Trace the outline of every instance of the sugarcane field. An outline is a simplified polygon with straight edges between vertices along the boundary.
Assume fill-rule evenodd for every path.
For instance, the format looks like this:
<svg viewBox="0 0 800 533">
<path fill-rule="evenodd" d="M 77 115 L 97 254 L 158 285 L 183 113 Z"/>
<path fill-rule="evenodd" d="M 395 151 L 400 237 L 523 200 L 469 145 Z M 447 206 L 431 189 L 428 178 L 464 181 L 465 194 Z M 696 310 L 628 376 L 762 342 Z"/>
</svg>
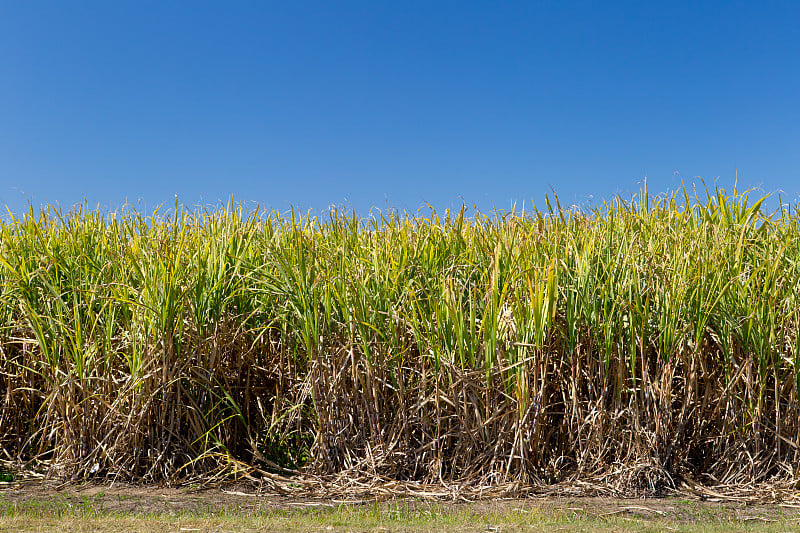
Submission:
<svg viewBox="0 0 800 533">
<path fill-rule="evenodd" d="M 249 212 L 234 204 L 210 210 L 157 212 L 33 209 L 0 225 L 1 387 L 0 434 L 6 472 L 73 481 L 99 480 L 177 484 L 248 480 L 281 493 L 431 490 L 462 495 L 520 495 L 551 490 L 607 495 L 653 496 L 678 491 L 765 489 L 794 495 L 798 476 L 798 290 L 800 235 L 795 208 L 764 212 L 763 199 L 711 190 L 705 197 L 635 195 L 587 212 L 562 209 L 554 198 L 544 210 L 490 214 L 457 212 L 357 216 L 337 209 L 320 216 Z"/>
</svg>

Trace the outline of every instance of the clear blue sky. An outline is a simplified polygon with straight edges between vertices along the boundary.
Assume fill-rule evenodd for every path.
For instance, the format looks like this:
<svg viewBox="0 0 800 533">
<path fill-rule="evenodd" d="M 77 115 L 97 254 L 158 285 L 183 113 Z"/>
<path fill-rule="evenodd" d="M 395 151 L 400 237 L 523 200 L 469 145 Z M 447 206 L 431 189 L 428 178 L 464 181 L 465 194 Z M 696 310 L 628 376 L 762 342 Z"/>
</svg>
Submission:
<svg viewBox="0 0 800 533">
<path fill-rule="evenodd" d="M 92 207 L 114 208 L 141 200 L 149 207 L 178 200 L 187 205 L 233 199 L 282 210 L 292 205 L 305 210 L 343 204 L 359 209 L 395 207 L 413 211 L 427 202 L 441 209 L 466 203 L 484 209 L 540 201 L 553 188 L 564 203 L 583 204 L 638 190 L 645 175 L 652 192 L 664 192 L 701 178 L 730 188 L 738 170 L 740 187 L 759 187 L 764 193 L 783 189 L 792 200 L 800 197 L 800 6 L 799 2 L 595 2 L 341 1 L 36 1 L 0 0 L 0 202 L 18 212 L 29 200 L 71 206 L 85 198 Z"/>
</svg>

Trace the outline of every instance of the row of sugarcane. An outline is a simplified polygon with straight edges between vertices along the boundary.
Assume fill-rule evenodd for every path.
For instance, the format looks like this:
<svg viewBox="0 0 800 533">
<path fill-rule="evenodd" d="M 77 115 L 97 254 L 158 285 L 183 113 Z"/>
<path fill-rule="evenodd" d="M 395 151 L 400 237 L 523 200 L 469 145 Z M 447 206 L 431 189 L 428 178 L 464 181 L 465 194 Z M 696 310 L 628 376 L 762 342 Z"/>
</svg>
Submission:
<svg viewBox="0 0 800 533">
<path fill-rule="evenodd" d="M 589 479 L 628 491 L 655 492 L 689 477 L 713 484 L 796 479 L 800 438 L 798 395 L 800 239 L 797 212 L 785 204 L 768 212 L 769 199 L 716 189 L 655 197 L 644 191 L 628 199 L 618 198 L 588 211 L 562 208 L 555 198 L 539 211 L 484 214 L 473 212 L 358 214 L 337 208 L 321 215 L 248 211 L 236 204 L 196 209 L 98 211 L 79 206 L 67 213 L 52 207 L 9 216 L 0 226 L 0 459 L 69 479 L 104 478 L 155 481 L 269 472 L 287 476 L 353 474 L 388 480 L 542 484 Z"/>
</svg>

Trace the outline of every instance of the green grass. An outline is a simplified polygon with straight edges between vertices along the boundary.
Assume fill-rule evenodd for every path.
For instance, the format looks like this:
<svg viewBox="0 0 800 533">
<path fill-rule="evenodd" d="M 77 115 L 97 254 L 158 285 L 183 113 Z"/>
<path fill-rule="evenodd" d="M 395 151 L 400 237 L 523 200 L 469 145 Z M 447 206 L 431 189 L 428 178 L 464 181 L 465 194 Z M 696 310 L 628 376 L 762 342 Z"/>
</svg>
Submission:
<svg viewBox="0 0 800 533">
<path fill-rule="evenodd" d="M 341 505 L 308 510 L 281 510 L 259 511 L 225 508 L 202 512 L 120 512 L 103 510 L 99 500 L 90 496 L 77 501 L 73 498 L 57 498 L 13 504 L 0 499 L 0 530 L 38 530 L 55 527 L 65 531 L 130 531 L 192 530 L 209 531 L 446 531 L 694 531 L 788 531 L 798 526 L 797 518 L 780 512 L 733 515 L 729 510 L 695 509 L 692 503 L 669 502 L 672 512 L 646 515 L 628 512 L 602 510 L 586 511 L 576 502 L 575 507 L 563 508 L 545 504 L 520 502 L 519 507 L 481 511 L 475 506 L 456 506 L 445 503 L 398 503 L 363 505 Z M 619 501 L 620 509 L 645 510 L 647 503 L 625 507 Z"/>
<path fill-rule="evenodd" d="M 308 510 L 246 511 L 225 510 L 214 512 L 130 513 L 109 512 L 95 509 L 87 499 L 83 504 L 68 504 L 59 501 L 14 507 L 7 504 L 0 506 L 0 530 L 30 531 L 54 528 L 65 531 L 164 531 L 325 531 L 403 531 L 412 532 L 435 531 L 610 531 L 789 531 L 799 526 L 796 518 L 751 516 L 737 519 L 725 513 L 706 512 L 701 516 L 680 517 L 672 516 L 651 518 L 633 514 L 609 512 L 593 513 L 575 509 L 556 509 L 522 504 L 524 508 L 481 512 L 468 507 L 459 509 L 447 504 L 399 504 L 355 506 L 341 505 L 331 508 Z"/>
<path fill-rule="evenodd" d="M 781 491 L 793 489 L 800 460 L 798 381 L 800 349 L 800 219 L 791 205 L 767 214 L 762 198 L 716 190 L 657 197 L 646 192 L 587 211 L 562 209 L 555 198 L 544 209 L 521 213 L 356 214 L 337 210 L 318 216 L 247 212 L 239 206 L 161 212 L 31 209 L 0 224 L 0 391 L 0 446 L 14 457 L 69 479 L 104 477 L 149 481 L 215 479 L 267 471 L 284 476 L 349 472 L 349 476 L 472 486 L 517 482 L 537 484 L 576 480 L 613 486 L 633 494 L 654 494 L 688 479 L 708 483 L 779 483 Z"/>
</svg>

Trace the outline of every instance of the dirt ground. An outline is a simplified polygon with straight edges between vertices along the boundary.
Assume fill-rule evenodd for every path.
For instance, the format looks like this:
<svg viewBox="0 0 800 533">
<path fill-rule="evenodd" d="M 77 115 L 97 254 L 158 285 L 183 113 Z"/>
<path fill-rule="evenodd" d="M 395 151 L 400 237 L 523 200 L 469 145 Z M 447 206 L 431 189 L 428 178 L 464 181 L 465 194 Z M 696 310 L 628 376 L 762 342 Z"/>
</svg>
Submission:
<svg viewBox="0 0 800 533">
<path fill-rule="evenodd" d="M 468 511 L 477 513 L 506 512 L 517 510 L 559 514 L 570 513 L 598 517 L 625 516 L 638 519 L 667 520 L 674 523 L 694 523 L 705 520 L 729 520 L 739 522 L 755 521 L 765 523 L 781 520 L 800 520 L 800 505 L 788 504 L 770 504 L 730 501 L 711 501 L 698 498 L 678 497 L 643 499 L 622 499 L 602 497 L 559 497 L 553 496 L 512 499 L 449 502 L 412 499 L 387 500 L 383 501 L 286 497 L 277 494 L 259 493 L 250 484 L 230 485 L 221 488 L 175 488 L 151 486 L 79 484 L 61 485 L 36 481 L 0 483 L 0 511 L 21 510 L 48 512 L 79 511 L 91 513 L 128 513 L 161 514 L 178 516 L 189 513 L 216 514 L 238 513 L 246 514 L 335 508 L 344 505 L 357 506 L 379 506 L 403 505 L 413 508 L 435 505 L 454 511 Z"/>
</svg>

